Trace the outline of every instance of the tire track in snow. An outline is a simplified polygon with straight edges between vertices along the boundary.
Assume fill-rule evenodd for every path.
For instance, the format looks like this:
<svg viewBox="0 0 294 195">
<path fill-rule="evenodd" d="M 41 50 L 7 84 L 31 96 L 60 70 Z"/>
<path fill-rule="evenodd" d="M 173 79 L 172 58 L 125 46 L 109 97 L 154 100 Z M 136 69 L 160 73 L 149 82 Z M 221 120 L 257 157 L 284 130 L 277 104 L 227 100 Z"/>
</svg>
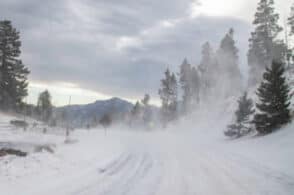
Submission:
<svg viewBox="0 0 294 195">
<path fill-rule="evenodd" d="M 104 190 L 102 189 L 107 188 L 108 183 L 112 182 L 111 179 L 114 178 L 121 178 L 118 176 L 122 176 L 121 173 L 123 173 L 125 168 L 128 167 L 124 165 L 133 163 L 133 154 L 132 154 L 128 152 L 124 152 L 116 159 L 115 159 L 109 163 L 103 168 L 98 168 L 95 170 L 99 169 L 96 172 L 96 178 L 94 178 L 91 182 L 86 185 L 82 186 L 81 188 L 77 189 L 72 193 L 70 193 L 74 195 L 91 194 L 99 194 L 102 192 L 98 193 L 98 192 Z M 89 173 L 90 176 L 94 173 Z"/>
<path fill-rule="evenodd" d="M 99 180 L 94 181 L 90 184 L 72 194 L 78 195 L 97 194 L 97 195 L 108 194 L 114 195 L 131 194 L 137 195 L 139 190 L 146 189 L 144 188 L 138 188 L 139 184 L 140 186 L 145 177 L 150 171 L 153 167 L 153 160 L 151 156 L 147 153 L 130 152 L 132 153 L 123 156 L 127 157 L 117 159 L 113 162 L 108 164 L 103 170 L 100 176 Z M 148 191 L 146 194 L 151 195 Z"/>
<path fill-rule="evenodd" d="M 115 160 L 108 165 L 104 168 L 100 168 L 99 171 L 101 173 L 103 173 L 109 175 L 114 175 L 122 169 L 125 165 L 126 164 L 131 160 L 132 156 L 131 154 L 123 154 L 122 157 L 119 158 Z"/>
</svg>

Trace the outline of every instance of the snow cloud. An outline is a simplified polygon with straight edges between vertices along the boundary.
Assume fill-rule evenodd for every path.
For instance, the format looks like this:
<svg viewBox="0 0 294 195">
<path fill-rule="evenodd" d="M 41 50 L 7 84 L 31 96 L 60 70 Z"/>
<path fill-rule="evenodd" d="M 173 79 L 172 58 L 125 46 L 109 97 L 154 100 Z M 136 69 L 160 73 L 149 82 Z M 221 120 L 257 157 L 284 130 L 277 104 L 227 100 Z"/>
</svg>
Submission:
<svg viewBox="0 0 294 195">
<path fill-rule="evenodd" d="M 192 64 L 197 65 L 199 61 L 201 45 L 208 40 L 217 48 L 220 40 L 231 26 L 235 28 L 237 43 L 241 51 L 240 56 L 245 57 L 248 36 L 250 30 L 248 21 L 235 17 L 217 14 L 217 17 L 203 12 L 195 13 L 195 6 L 200 5 L 194 0 L 128 0 L 124 1 L 116 0 L 102 0 L 98 1 L 92 0 L 54 0 L 48 1 L 28 0 L 24 1 L 18 0 L 0 0 L 0 12 L 3 18 L 11 20 L 21 33 L 22 45 L 22 58 L 24 62 L 31 69 L 30 81 L 34 83 L 33 88 L 38 83 L 47 83 L 43 86 L 54 85 L 58 83 L 73 83 L 80 88 L 109 96 L 117 96 L 129 99 L 141 98 L 144 93 L 150 93 L 156 101 L 157 97 L 157 90 L 165 68 L 170 67 L 173 71 L 178 71 L 178 66 L 186 56 Z M 246 70 L 245 59 L 241 59 L 241 68 L 246 76 Z M 58 102 L 62 104 L 67 102 Z"/>
</svg>

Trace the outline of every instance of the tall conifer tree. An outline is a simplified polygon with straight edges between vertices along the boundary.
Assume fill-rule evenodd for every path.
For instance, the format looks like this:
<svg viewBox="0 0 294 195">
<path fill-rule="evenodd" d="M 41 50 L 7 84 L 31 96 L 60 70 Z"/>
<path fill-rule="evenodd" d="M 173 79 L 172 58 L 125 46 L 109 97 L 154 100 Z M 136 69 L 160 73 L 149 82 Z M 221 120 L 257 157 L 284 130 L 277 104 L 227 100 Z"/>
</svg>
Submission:
<svg viewBox="0 0 294 195">
<path fill-rule="evenodd" d="M 177 110 L 178 104 L 177 106 L 178 91 L 177 93 L 178 88 L 177 80 L 175 74 L 170 72 L 168 68 L 165 73 L 165 78 L 161 80 L 161 87 L 159 90 L 160 100 L 161 98 L 162 103 L 161 112 L 163 123 L 165 124 L 170 121 L 175 119 L 177 116 Z"/>
<path fill-rule="evenodd" d="M 290 17 L 288 19 L 288 23 L 290 26 L 290 34 L 293 35 L 294 35 L 294 3 L 291 8 Z"/>
<path fill-rule="evenodd" d="M 281 40 L 277 40 L 278 34 L 282 31 L 282 27 L 278 25 L 279 15 L 275 12 L 274 5 L 274 0 L 260 0 L 257 9 L 253 23 L 255 30 L 251 33 L 251 37 L 249 40 L 249 50 L 247 56 L 250 69 L 249 80 L 249 85 L 254 85 L 258 83 L 261 79 L 263 70 L 268 66 L 270 66 L 273 60 L 282 60 L 284 57 L 287 50 L 286 46 Z"/>
<path fill-rule="evenodd" d="M 281 62 L 273 61 L 271 68 L 266 68 L 266 72 L 263 75 L 263 80 L 258 89 L 257 94 L 259 98 L 259 102 L 256 105 L 258 111 L 254 118 L 253 122 L 255 125 L 257 131 L 261 134 L 265 134 L 270 133 L 290 121 L 290 112 L 289 108 L 290 102 L 289 91 L 289 87 L 284 76 L 285 70 L 283 65 Z"/>
<path fill-rule="evenodd" d="M 181 65 L 180 67 L 179 80 L 183 93 L 183 101 L 182 99 L 183 107 L 183 112 L 186 114 L 192 110 L 196 105 L 199 101 L 199 100 L 200 80 L 198 72 L 196 68 L 191 66 L 188 62 L 186 58 Z"/>
<path fill-rule="evenodd" d="M 39 94 L 37 105 L 38 112 L 41 120 L 48 123 L 51 118 L 52 114 L 53 106 L 51 102 L 51 96 L 48 90 L 46 90 Z"/>
<path fill-rule="evenodd" d="M 209 42 L 206 42 L 202 47 L 202 55 L 200 64 L 198 68 L 200 73 L 200 82 L 201 84 L 200 89 L 201 99 L 206 100 L 207 100 L 208 97 L 212 96 L 214 89 L 213 89 L 216 85 L 217 81 L 219 68 L 217 63 L 216 61 L 215 54 Z"/>
<path fill-rule="evenodd" d="M 23 97 L 27 96 L 27 85 L 28 87 L 27 78 L 28 73 L 29 75 L 29 70 L 25 66 L 19 58 L 21 53 L 20 46 L 21 48 L 21 44 L 19 32 L 13 27 L 10 21 L 5 20 L 0 22 L 0 108 L 5 109 L 17 109 L 21 105 Z"/>
<path fill-rule="evenodd" d="M 235 121 L 233 124 L 229 125 L 227 131 L 224 132 L 226 136 L 233 137 L 239 137 L 244 135 L 250 132 L 251 131 L 250 122 L 250 117 L 254 112 L 253 105 L 253 101 L 247 97 L 247 93 L 245 92 L 243 96 L 238 100 L 238 108 L 235 113 Z"/>
<path fill-rule="evenodd" d="M 222 78 L 221 76 L 218 82 L 222 82 L 222 85 L 223 91 L 220 92 L 226 96 L 224 97 L 234 95 L 239 92 L 242 86 L 242 79 L 238 64 L 239 57 L 238 56 L 238 51 L 234 38 L 234 30 L 231 28 L 229 31 L 221 41 L 220 46 L 220 47 L 217 52 L 217 57 L 218 63 L 220 67 Z"/>
</svg>

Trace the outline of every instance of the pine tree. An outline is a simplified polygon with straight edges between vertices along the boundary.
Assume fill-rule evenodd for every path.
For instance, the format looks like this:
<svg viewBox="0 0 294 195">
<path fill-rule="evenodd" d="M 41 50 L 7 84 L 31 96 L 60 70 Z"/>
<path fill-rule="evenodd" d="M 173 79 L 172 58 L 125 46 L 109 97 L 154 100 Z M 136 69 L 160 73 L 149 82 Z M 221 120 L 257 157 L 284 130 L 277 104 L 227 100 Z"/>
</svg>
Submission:
<svg viewBox="0 0 294 195">
<path fill-rule="evenodd" d="M 51 96 L 48 90 L 43 91 L 45 92 L 40 93 L 38 98 L 37 109 L 41 120 L 48 123 L 51 118 L 52 114 L 52 111 L 53 107 L 51 101 Z"/>
<path fill-rule="evenodd" d="M 265 68 L 270 65 L 273 60 L 281 60 L 283 59 L 287 49 L 285 45 L 282 41 L 276 39 L 278 35 L 282 30 L 278 23 L 279 15 L 275 13 L 274 4 L 274 0 L 260 0 L 255 17 L 253 24 L 255 28 L 254 32 L 251 33 L 251 37 L 249 40 L 249 50 L 247 55 L 249 67 L 250 67 L 249 83 L 251 86 L 254 85 L 260 81 L 262 73 Z"/>
<path fill-rule="evenodd" d="M 186 114 L 192 110 L 196 106 L 199 101 L 200 80 L 199 76 L 200 77 L 198 72 L 196 68 L 191 66 L 188 62 L 186 58 L 184 60 L 180 67 L 179 80 L 179 82 L 183 91 L 183 102 L 182 100 L 183 106 L 183 112 Z"/>
<path fill-rule="evenodd" d="M 290 34 L 293 35 L 294 35 L 294 3 L 291 8 L 290 18 L 289 16 L 288 20 L 288 24 L 290 25 Z"/>
<path fill-rule="evenodd" d="M 10 21 L 5 20 L 0 22 L 0 108 L 5 109 L 17 109 L 21 105 L 23 97 L 27 96 L 27 87 L 28 85 L 27 80 L 27 76 L 30 72 L 28 70 L 19 58 L 21 53 L 20 49 L 21 45 L 19 32 L 13 27 Z"/>
<path fill-rule="evenodd" d="M 213 92 L 214 92 L 214 88 L 216 88 L 217 81 L 219 75 L 218 74 L 219 68 L 216 59 L 215 54 L 209 42 L 206 42 L 202 47 L 202 56 L 200 64 L 198 67 L 200 74 L 200 93 L 201 99 L 205 100 L 209 97 L 211 97 Z"/>
<path fill-rule="evenodd" d="M 241 88 L 242 84 L 242 79 L 238 64 L 239 57 L 238 56 L 238 51 L 234 38 L 234 30 L 231 28 L 229 31 L 221 41 L 220 46 L 217 52 L 217 58 L 221 73 L 220 71 L 219 74 L 223 75 L 219 81 L 220 82 L 222 82 L 222 89 L 221 93 L 227 96 L 233 95 L 239 92 Z"/>
<path fill-rule="evenodd" d="M 285 70 L 283 65 L 281 62 L 273 61 L 271 68 L 266 68 L 266 71 L 263 75 L 263 80 L 257 91 L 257 94 L 259 98 L 259 103 L 256 104 L 258 111 L 254 118 L 253 122 L 255 125 L 257 131 L 261 134 L 265 134 L 270 133 L 279 128 L 286 123 L 290 122 L 290 114 L 289 107 L 290 103 L 289 98 L 290 100 L 289 93 L 289 87 L 284 76 Z"/>
<path fill-rule="evenodd" d="M 162 103 L 161 112 L 163 123 L 165 124 L 170 121 L 175 119 L 177 116 L 177 100 L 178 96 L 177 89 L 177 81 L 176 77 L 174 73 L 171 74 L 168 68 L 165 73 L 165 78 L 161 80 L 161 87 L 159 90 L 160 100 L 161 98 Z"/>
<path fill-rule="evenodd" d="M 143 99 L 141 101 L 142 103 L 145 107 L 149 105 L 150 97 L 150 95 L 149 94 L 145 94 Z"/>
<path fill-rule="evenodd" d="M 106 129 L 111 125 L 112 121 L 110 114 L 104 114 L 99 121 L 99 122 L 104 128 L 105 129 Z"/>
<path fill-rule="evenodd" d="M 191 71 L 191 92 L 192 96 L 191 107 L 194 108 L 195 108 L 195 107 L 200 101 L 200 93 L 201 81 L 199 72 L 197 68 L 193 67 Z"/>
<path fill-rule="evenodd" d="M 183 109 L 184 113 L 187 113 L 191 107 L 192 101 L 192 77 L 191 72 L 192 68 L 190 64 L 188 63 L 187 59 L 184 59 L 184 60 L 180 67 L 179 80 L 179 82 L 183 91 L 183 102 L 182 100 L 183 105 Z"/>
<path fill-rule="evenodd" d="M 141 106 L 139 102 L 138 100 L 131 111 L 132 115 L 136 118 L 140 116 L 139 115 L 141 114 Z"/>
<path fill-rule="evenodd" d="M 151 108 L 149 104 L 150 99 L 150 95 L 149 94 L 145 94 L 143 99 L 141 101 L 143 105 L 143 114 L 142 118 L 143 118 L 144 125 L 148 127 L 148 126 L 151 121 L 152 116 L 152 112 Z"/>
<path fill-rule="evenodd" d="M 170 120 L 173 120 L 177 118 L 177 113 L 178 115 L 177 111 L 178 105 L 178 83 L 176 77 L 174 73 L 172 73 L 170 81 L 170 88 L 171 90 L 169 94 L 170 98 L 171 102 L 170 100 L 169 110 L 170 116 Z"/>
<path fill-rule="evenodd" d="M 247 93 L 245 92 L 243 96 L 238 100 L 238 108 L 235 113 L 235 118 L 236 116 L 235 123 L 230 125 L 229 124 L 227 131 L 224 132 L 225 135 L 230 137 L 234 137 L 236 138 L 244 135 L 250 132 L 251 131 L 250 124 L 250 117 L 254 112 L 253 105 L 253 101 L 247 97 Z"/>
</svg>

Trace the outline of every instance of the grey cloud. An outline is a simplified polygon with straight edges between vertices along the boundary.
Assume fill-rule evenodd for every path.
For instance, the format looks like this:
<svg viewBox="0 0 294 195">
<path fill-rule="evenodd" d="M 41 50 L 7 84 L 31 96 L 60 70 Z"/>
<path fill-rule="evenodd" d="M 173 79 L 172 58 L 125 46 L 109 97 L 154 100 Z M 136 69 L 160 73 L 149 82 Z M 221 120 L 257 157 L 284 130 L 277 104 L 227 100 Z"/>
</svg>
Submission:
<svg viewBox="0 0 294 195">
<path fill-rule="evenodd" d="M 31 70 L 30 79 L 46 82 L 60 81 L 76 83 L 84 88 L 116 96 L 133 97 L 138 97 L 149 91 L 155 97 L 164 69 L 169 66 L 175 71 L 185 56 L 194 64 L 198 64 L 201 44 L 208 40 L 217 45 L 219 41 L 230 27 L 236 27 L 237 40 L 246 40 L 238 43 L 241 51 L 245 51 L 247 46 L 248 24 L 231 18 L 212 18 L 208 17 L 188 18 L 188 12 L 191 0 L 165 0 L 161 1 L 153 0 L 129 0 L 125 1 L 115 0 L 96 1 L 92 0 L 80 1 L 48 1 L 28 0 L 24 1 L 8 0 L 1 0 L 0 5 L 0 12 L 3 18 L 11 19 L 20 31 L 23 44 L 23 60 Z M 140 41 L 138 45 L 126 46 L 120 50 L 116 48 L 117 41 L 126 36 Z M 164 20 L 172 21 L 177 19 L 181 20 L 172 27 L 156 26 Z M 151 30 L 144 34 L 144 30 Z"/>
</svg>

